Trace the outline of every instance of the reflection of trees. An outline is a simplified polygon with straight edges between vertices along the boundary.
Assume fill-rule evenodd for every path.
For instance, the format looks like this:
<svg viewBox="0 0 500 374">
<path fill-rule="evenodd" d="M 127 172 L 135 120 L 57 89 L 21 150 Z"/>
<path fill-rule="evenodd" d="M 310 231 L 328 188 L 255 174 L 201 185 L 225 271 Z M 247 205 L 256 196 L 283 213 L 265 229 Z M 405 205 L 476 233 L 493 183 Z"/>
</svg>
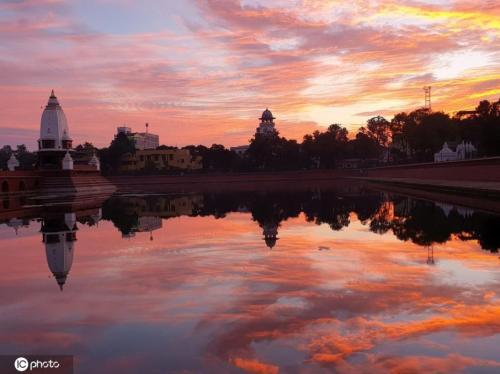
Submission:
<svg viewBox="0 0 500 374">
<path fill-rule="evenodd" d="M 113 198 L 106 201 L 103 206 L 103 214 L 102 218 L 105 220 L 111 220 L 113 223 L 119 230 L 122 234 L 126 235 L 131 233 L 134 227 L 137 227 L 138 224 L 139 214 L 135 211 L 133 202 L 131 199 L 123 198 Z"/>
<path fill-rule="evenodd" d="M 405 241 L 409 240 L 418 245 L 425 246 L 430 246 L 436 243 L 445 243 L 454 235 L 463 240 L 477 240 L 483 249 L 497 252 L 500 245 L 500 233 L 498 229 L 500 225 L 500 217 L 480 212 L 465 211 L 461 213 L 458 208 L 449 206 L 444 207 L 432 202 L 416 200 L 409 198 L 393 197 L 391 201 L 381 204 L 378 211 L 370 222 L 370 230 L 376 233 L 383 234 L 391 230 L 398 239 Z"/>
<path fill-rule="evenodd" d="M 124 234 L 129 234 L 137 227 L 140 216 L 156 216 L 165 219 L 181 216 L 213 216 L 220 219 L 232 212 L 248 212 L 261 228 L 269 232 L 277 231 L 282 222 L 303 212 L 307 221 L 319 224 L 328 224 L 332 230 L 337 231 L 350 225 L 350 213 L 355 213 L 363 225 L 368 225 L 371 232 L 382 234 L 392 231 L 398 239 L 426 247 L 438 243 L 445 243 L 453 236 L 466 240 L 477 240 L 483 249 L 496 252 L 500 246 L 500 217 L 443 204 L 397 196 L 387 196 L 381 193 L 367 190 L 331 188 L 318 190 L 285 190 L 277 191 L 208 193 L 201 195 L 184 195 L 129 197 L 120 197 L 107 200 L 103 207 L 103 218 L 113 221 L 114 225 Z"/>
</svg>

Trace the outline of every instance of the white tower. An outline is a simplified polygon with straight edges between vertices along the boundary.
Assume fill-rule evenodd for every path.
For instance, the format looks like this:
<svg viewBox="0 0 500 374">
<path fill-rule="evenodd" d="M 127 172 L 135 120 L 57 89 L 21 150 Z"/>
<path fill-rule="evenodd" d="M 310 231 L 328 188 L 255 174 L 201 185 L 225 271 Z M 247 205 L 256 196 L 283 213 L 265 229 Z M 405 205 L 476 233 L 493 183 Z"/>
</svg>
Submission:
<svg viewBox="0 0 500 374">
<path fill-rule="evenodd" d="M 266 109 L 262 114 L 261 118 L 259 120 L 261 121 L 259 126 L 256 130 L 256 135 L 260 135 L 267 136 L 271 137 L 277 135 L 277 130 L 276 132 L 274 120 L 275 118 L 272 113 L 269 109 Z"/>
<path fill-rule="evenodd" d="M 18 160 L 15 156 L 13 152 L 11 155 L 11 156 L 7 162 L 7 166 L 9 171 L 15 171 L 17 167 L 21 166 Z"/>
<path fill-rule="evenodd" d="M 62 160 L 66 153 L 72 151 L 72 140 L 70 136 L 66 117 L 59 103 L 53 89 L 41 118 L 40 131 L 40 137 L 38 141 L 39 151 L 38 151 L 40 167 L 52 169 L 56 168 L 60 169 L 62 166 Z"/>
</svg>

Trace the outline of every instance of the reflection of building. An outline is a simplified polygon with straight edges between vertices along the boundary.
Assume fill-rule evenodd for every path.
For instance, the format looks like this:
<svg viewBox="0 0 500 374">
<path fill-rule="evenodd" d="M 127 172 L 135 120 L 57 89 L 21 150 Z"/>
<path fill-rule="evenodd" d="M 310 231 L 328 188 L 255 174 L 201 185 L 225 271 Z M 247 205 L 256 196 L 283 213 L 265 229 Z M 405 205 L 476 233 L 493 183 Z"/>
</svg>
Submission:
<svg viewBox="0 0 500 374">
<path fill-rule="evenodd" d="M 202 168 L 202 158 L 199 156 L 192 156 L 188 149 L 159 149 L 157 150 L 144 150 L 138 151 L 134 154 L 127 154 L 122 157 L 120 169 L 122 171 L 138 171 L 147 169 L 164 170 L 198 170 Z"/>
<path fill-rule="evenodd" d="M 11 227 L 15 230 L 16 236 L 18 233 L 19 228 L 25 227 L 23 228 L 29 227 L 29 225 L 28 221 L 22 219 L 16 218 L 12 218 L 7 222 L 7 226 Z"/>
<path fill-rule="evenodd" d="M 140 216 L 138 219 L 138 224 L 134 227 L 132 227 L 130 231 L 122 234 L 122 238 L 128 238 L 135 237 L 136 232 L 151 232 L 151 241 L 153 237 L 152 232 L 161 228 L 162 228 L 162 221 L 161 217 L 155 216 Z"/>
<path fill-rule="evenodd" d="M 161 217 L 153 216 L 143 216 L 139 218 L 138 222 L 139 221 L 137 229 L 138 232 L 148 232 L 156 230 L 162 228 L 162 221 Z"/>
<path fill-rule="evenodd" d="M 131 128 L 124 126 L 117 128 L 117 134 L 123 133 L 129 137 L 133 141 L 134 145 L 137 150 L 144 150 L 155 149 L 159 147 L 159 136 L 155 134 L 152 134 L 148 132 L 132 133 Z M 148 124 L 145 125 L 148 127 Z"/>
<path fill-rule="evenodd" d="M 158 197 L 151 199 L 136 197 L 127 198 L 127 202 L 131 209 L 126 213 L 131 214 L 136 214 L 140 217 L 145 216 L 154 216 L 166 218 L 181 216 L 187 216 L 192 215 L 194 211 L 203 205 L 203 195 L 184 195 L 186 196 L 170 197 Z"/>
<path fill-rule="evenodd" d="M 272 112 L 268 109 L 266 109 L 262 114 L 260 121 L 261 121 L 259 126 L 256 130 L 256 135 L 270 136 L 274 136 L 277 135 L 277 131 L 275 128 L 274 118 Z"/>
<path fill-rule="evenodd" d="M 263 225 L 263 232 L 264 240 L 267 246 L 271 249 L 276 245 L 276 241 L 279 239 L 277 238 L 278 232 L 278 224 L 272 223 L 268 223 Z"/>
<path fill-rule="evenodd" d="M 456 161 L 469 159 L 474 158 L 477 154 L 477 150 L 472 143 L 468 142 L 463 142 L 454 147 L 446 142 L 445 142 L 441 150 L 434 154 L 434 161 L 439 162 Z M 455 147 L 455 150 L 451 149 Z"/>
<path fill-rule="evenodd" d="M 59 215 L 53 218 L 48 218 L 43 220 L 41 231 L 43 236 L 43 242 L 45 246 L 48 265 L 61 290 L 62 291 L 73 262 L 74 249 L 74 243 L 76 240 L 76 217 L 75 213 L 66 213 L 63 215 Z"/>
<path fill-rule="evenodd" d="M 72 147 L 72 140 L 70 136 L 66 117 L 53 90 L 41 118 L 40 133 L 40 137 L 38 141 L 38 159 L 40 168 L 47 169 L 72 169 L 73 166 L 70 152 L 73 152 Z"/>
</svg>

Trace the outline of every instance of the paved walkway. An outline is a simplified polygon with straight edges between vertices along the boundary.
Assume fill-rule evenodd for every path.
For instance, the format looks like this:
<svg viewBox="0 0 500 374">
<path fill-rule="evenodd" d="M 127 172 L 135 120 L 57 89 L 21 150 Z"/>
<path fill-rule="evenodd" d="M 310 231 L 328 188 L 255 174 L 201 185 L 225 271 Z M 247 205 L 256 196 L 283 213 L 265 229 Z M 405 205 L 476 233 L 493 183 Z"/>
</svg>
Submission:
<svg viewBox="0 0 500 374">
<path fill-rule="evenodd" d="M 500 182 L 485 182 L 469 181 L 447 180 L 426 179 L 428 180 L 409 178 L 398 178 L 376 177 L 356 177 L 354 178 L 369 181 L 405 185 L 420 188 L 432 189 L 447 192 L 451 192 L 464 193 L 485 196 L 500 196 Z"/>
</svg>

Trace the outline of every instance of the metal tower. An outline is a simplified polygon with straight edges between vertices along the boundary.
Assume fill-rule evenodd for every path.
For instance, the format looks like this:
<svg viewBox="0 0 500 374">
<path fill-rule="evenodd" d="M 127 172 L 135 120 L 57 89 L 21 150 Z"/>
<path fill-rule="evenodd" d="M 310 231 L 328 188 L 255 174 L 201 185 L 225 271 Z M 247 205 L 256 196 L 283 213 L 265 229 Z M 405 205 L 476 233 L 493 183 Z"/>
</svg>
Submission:
<svg viewBox="0 0 500 374">
<path fill-rule="evenodd" d="M 426 86 L 422 89 L 424 89 L 425 95 L 425 103 L 424 108 L 427 109 L 431 110 L 431 86 Z"/>
</svg>

